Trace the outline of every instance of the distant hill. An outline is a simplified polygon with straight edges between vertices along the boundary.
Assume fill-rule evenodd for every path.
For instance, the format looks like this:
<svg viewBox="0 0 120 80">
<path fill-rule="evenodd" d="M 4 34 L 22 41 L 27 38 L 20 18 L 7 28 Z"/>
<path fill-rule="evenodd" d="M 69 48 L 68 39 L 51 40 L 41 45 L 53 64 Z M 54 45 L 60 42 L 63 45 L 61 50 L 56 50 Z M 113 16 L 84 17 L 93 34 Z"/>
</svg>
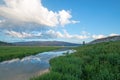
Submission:
<svg viewBox="0 0 120 80">
<path fill-rule="evenodd" d="M 109 36 L 109 37 L 98 39 L 95 40 L 89 43 L 90 44 L 94 44 L 104 42 L 115 41 L 119 41 L 120 40 L 120 36 Z"/>
<path fill-rule="evenodd" d="M 12 43 L 8 43 L 6 42 L 0 41 L 0 46 L 9 46 L 14 45 Z"/>
<path fill-rule="evenodd" d="M 80 44 L 71 43 L 67 42 L 57 41 L 31 41 L 27 42 L 19 42 L 13 43 L 14 45 L 19 46 L 80 46 Z"/>
</svg>

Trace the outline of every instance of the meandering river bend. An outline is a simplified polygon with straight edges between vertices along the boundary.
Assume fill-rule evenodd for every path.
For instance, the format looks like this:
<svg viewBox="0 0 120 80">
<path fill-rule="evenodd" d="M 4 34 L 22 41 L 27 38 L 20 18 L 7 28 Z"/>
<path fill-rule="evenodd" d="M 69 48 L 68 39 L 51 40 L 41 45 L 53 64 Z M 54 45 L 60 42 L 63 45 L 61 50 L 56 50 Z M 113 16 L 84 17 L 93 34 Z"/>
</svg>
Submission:
<svg viewBox="0 0 120 80">
<path fill-rule="evenodd" d="M 4 61 L 0 63 L 0 80 L 28 80 L 32 77 L 37 76 L 41 74 L 46 71 L 48 71 L 48 70 L 50 66 L 49 61 L 50 59 L 55 57 L 64 55 L 64 53 L 73 53 L 76 51 L 74 50 L 55 50 L 57 51 L 52 51 L 48 52 L 38 53 L 37 55 L 33 55 L 31 56 L 25 57 L 22 59 L 15 59 L 7 61 Z"/>
</svg>

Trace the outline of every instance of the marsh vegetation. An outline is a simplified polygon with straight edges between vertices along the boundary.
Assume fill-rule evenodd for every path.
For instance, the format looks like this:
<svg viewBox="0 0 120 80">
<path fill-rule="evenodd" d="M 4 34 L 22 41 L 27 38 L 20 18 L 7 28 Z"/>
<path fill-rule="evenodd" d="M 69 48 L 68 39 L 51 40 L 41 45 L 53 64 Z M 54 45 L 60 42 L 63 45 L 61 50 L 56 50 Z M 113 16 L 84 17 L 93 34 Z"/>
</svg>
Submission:
<svg viewBox="0 0 120 80">
<path fill-rule="evenodd" d="M 50 72 L 36 78 L 32 78 L 31 80 L 120 80 L 120 41 L 116 41 L 118 42 L 110 42 L 102 43 L 91 45 L 86 45 L 82 47 L 80 47 L 74 48 L 78 51 L 74 54 L 71 54 L 66 56 L 62 56 L 55 58 L 51 60 L 50 61 L 51 66 L 50 68 Z"/>
<path fill-rule="evenodd" d="M 43 52 L 54 50 L 62 48 L 60 47 L 45 47 L 31 46 L 32 47 L 24 46 L 0 46 L 0 62 L 6 60 L 8 60 L 16 58 L 22 58 L 26 56 L 33 55 Z"/>
</svg>

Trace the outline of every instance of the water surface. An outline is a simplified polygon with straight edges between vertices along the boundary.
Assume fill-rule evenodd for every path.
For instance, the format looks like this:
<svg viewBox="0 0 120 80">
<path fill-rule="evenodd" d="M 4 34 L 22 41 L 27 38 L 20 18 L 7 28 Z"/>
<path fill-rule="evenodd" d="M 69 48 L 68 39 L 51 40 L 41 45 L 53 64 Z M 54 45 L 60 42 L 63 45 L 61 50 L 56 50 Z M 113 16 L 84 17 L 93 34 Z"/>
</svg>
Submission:
<svg viewBox="0 0 120 80">
<path fill-rule="evenodd" d="M 73 53 L 76 51 L 72 50 L 61 50 L 63 51 L 59 50 L 61 51 L 53 51 L 40 53 L 36 55 L 29 56 L 22 59 L 15 59 L 7 61 L 4 61 L 0 63 L 0 80 L 28 80 L 32 77 L 39 75 L 45 71 L 49 69 L 50 66 L 49 61 L 50 59 L 58 56 L 62 56 L 64 52 L 65 53 Z"/>
</svg>

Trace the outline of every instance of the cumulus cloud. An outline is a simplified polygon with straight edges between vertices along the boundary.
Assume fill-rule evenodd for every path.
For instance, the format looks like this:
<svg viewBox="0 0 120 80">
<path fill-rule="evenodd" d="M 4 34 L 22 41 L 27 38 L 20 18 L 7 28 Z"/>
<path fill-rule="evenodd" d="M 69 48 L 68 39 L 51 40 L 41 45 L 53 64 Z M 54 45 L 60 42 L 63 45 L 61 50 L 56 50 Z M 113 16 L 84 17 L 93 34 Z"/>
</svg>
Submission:
<svg viewBox="0 0 120 80">
<path fill-rule="evenodd" d="M 81 34 L 77 35 L 79 34 L 71 34 L 66 31 L 68 30 L 63 30 L 62 32 L 58 31 L 57 31 L 50 29 L 51 30 L 41 32 L 39 31 L 25 32 L 20 32 L 11 30 L 7 30 L 6 29 L 5 34 L 14 38 L 25 39 L 60 39 L 75 40 L 80 40 L 95 39 L 99 39 L 104 38 L 108 36 L 115 36 L 120 34 L 112 34 L 114 33 L 107 35 L 94 35 L 96 34 L 92 35 L 89 33 L 85 31 L 82 31 Z"/>
<path fill-rule="evenodd" d="M 33 38 L 42 39 L 77 39 L 78 40 L 85 39 L 89 38 L 89 36 L 84 34 L 85 35 L 81 34 L 82 35 L 73 34 L 73 35 L 68 33 L 66 30 L 63 30 L 63 33 L 58 31 L 50 30 L 43 32 L 33 32 L 29 33 L 27 32 L 23 32 L 11 31 L 13 30 L 9 31 L 8 30 L 4 32 L 6 33 L 6 35 L 17 38 L 21 38 L 25 39 L 30 38 L 35 39 Z"/>
<path fill-rule="evenodd" d="M 52 38 L 63 38 L 64 36 L 61 32 L 52 30 L 48 30 L 46 33 L 46 35 L 51 37 Z"/>
<path fill-rule="evenodd" d="M 72 35 L 70 34 L 65 30 L 64 31 L 64 38 L 73 39 L 80 39 L 78 40 L 82 39 L 86 39 L 90 37 L 86 34 L 77 35 L 77 34 Z"/>
<path fill-rule="evenodd" d="M 22 38 L 31 37 L 34 35 L 24 32 L 20 32 L 12 31 L 5 31 L 6 34 L 12 37 L 18 38 Z"/>
<path fill-rule="evenodd" d="M 69 34 L 66 30 L 62 30 L 64 31 L 62 32 L 51 30 L 49 30 L 49 32 L 48 30 L 46 34 L 51 36 L 55 38 L 69 39 L 77 39 L 78 40 L 85 39 L 89 38 L 89 35 L 87 34 L 79 34 L 81 35 L 75 34 Z"/>
<path fill-rule="evenodd" d="M 74 23 L 72 24 L 79 23 L 79 21 L 71 20 L 69 20 L 73 17 L 70 15 L 70 11 L 61 10 L 63 11 L 59 11 L 59 19 L 60 25 L 64 26 L 65 24 Z"/>
<path fill-rule="evenodd" d="M 63 26 L 70 23 L 78 23 L 78 21 L 72 20 L 71 21 L 72 15 L 71 16 L 70 11 L 63 10 L 56 12 L 52 12 L 54 11 L 49 10 L 45 7 L 43 6 L 41 1 L 43 0 L 4 0 L 5 4 L 6 5 L 1 5 L 0 8 L 0 16 L 7 18 L 11 20 L 12 19 L 13 21 L 30 22 L 35 23 L 46 26 L 53 27 L 58 25 L 62 25 Z"/>
</svg>

